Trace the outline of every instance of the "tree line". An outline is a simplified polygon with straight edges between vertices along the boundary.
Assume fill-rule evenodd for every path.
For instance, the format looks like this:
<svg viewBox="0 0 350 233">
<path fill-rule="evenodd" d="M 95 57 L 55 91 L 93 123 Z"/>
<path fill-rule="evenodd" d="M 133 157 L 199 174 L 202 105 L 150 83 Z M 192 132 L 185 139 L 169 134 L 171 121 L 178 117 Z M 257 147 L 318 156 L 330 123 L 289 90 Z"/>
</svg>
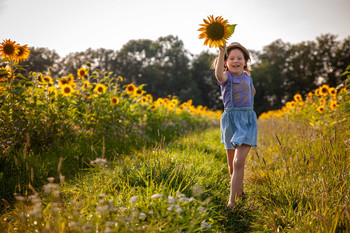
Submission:
<svg viewBox="0 0 350 233">
<path fill-rule="evenodd" d="M 204 51 L 198 55 L 194 55 L 184 48 L 183 42 L 176 36 L 169 35 L 165 37 L 161 37 L 154 41 L 146 39 L 130 40 L 119 51 L 108 49 L 88 49 L 82 52 L 71 53 L 62 58 L 54 51 L 44 48 L 30 48 L 31 52 L 29 57 L 22 65 L 29 71 L 42 72 L 49 70 L 53 78 L 63 77 L 71 73 L 75 75 L 78 69 L 89 62 L 93 70 L 98 69 L 104 72 L 112 72 L 116 75 L 124 78 L 123 84 L 133 83 L 137 85 L 145 84 L 143 89 L 154 96 L 154 98 L 163 97 L 170 95 L 176 96 L 182 101 L 193 100 L 193 104 L 206 106 L 212 109 L 222 109 L 223 107 L 220 96 L 220 89 L 215 78 L 214 72 L 210 67 L 217 54 Z M 258 115 L 262 112 L 273 109 L 279 109 L 297 93 L 305 94 L 322 84 L 327 84 L 331 86 L 335 86 L 341 83 L 340 75 L 350 63 L 350 36 L 338 41 L 336 35 L 326 34 L 318 37 L 313 41 L 304 41 L 296 44 L 286 43 L 279 39 L 264 47 L 262 51 L 256 51 L 250 50 L 254 62 L 251 67 L 251 73 L 257 93 L 255 99 L 255 108 Z"/>
</svg>

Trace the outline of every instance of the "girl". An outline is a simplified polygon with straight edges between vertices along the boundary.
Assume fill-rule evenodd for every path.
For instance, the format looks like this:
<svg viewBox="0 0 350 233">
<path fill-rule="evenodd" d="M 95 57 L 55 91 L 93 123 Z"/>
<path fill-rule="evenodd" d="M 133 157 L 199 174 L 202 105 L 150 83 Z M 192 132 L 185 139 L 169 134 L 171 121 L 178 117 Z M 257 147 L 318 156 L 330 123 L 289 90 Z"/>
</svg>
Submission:
<svg viewBox="0 0 350 233">
<path fill-rule="evenodd" d="M 226 47 L 228 56 L 225 53 L 225 47 L 220 47 L 219 51 L 219 55 L 215 62 L 215 75 L 221 88 L 221 93 L 223 98 L 224 110 L 220 121 L 221 135 L 221 141 L 227 151 L 227 157 L 229 170 L 231 177 L 230 198 L 227 207 L 232 208 L 235 206 L 236 198 L 243 195 L 243 182 L 245 161 L 251 147 L 257 147 L 257 116 L 253 109 L 255 90 L 249 72 L 247 64 L 250 59 L 248 50 L 239 43 L 235 42 Z"/>
</svg>

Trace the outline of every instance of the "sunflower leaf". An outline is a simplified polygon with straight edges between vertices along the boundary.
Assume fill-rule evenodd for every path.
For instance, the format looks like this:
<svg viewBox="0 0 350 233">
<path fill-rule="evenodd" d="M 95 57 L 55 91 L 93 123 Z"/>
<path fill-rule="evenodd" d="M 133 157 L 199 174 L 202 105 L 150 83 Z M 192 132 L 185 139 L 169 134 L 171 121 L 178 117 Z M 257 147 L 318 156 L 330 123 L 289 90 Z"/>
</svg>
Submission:
<svg viewBox="0 0 350 233">
<path fill-rule="evenodd" d="M 232 24 L 234 25 L 230 25 L 228 28 L 232 36 L 233 32 L 234 34 L 235 28 L 237 24 Z"/>
</svg>

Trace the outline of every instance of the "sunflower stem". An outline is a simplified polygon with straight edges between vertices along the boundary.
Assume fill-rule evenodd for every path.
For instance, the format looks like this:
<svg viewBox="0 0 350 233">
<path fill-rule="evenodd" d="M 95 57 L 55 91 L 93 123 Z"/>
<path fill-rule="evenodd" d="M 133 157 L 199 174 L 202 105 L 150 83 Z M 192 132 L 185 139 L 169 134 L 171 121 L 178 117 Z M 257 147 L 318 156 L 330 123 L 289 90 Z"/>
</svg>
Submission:
<svg viewBox="0 0 350 233">
<path fill-rule="evenodd" d="M 226 57 L 228 57 L 227 48 L 226 47 L 224 48 L 225 50 Z"/>
</svg>

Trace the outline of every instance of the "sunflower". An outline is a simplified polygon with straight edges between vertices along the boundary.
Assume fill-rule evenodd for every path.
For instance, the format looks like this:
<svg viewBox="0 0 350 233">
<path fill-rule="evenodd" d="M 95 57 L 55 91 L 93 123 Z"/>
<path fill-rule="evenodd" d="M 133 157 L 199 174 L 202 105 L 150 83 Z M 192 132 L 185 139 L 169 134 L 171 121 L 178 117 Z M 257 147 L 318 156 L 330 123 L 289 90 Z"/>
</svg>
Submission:
<svg viewBox="0 0 350 233">
<path fill-rule="evenodd" d="M 112 105 L 116 105 L 119 104 L 119 98 L 117 97 L 112 97 L 111 99 L 111 103 Z"/>
<path fill-rule="evenodd" d="M 149 102 L 153 102 L 153 96 L 150 94 L 146 94 L 146 98 L 147 98 Z"/>
<path fill-rule="evenodd" d="M 153 111 L 157 109 L 157 106 L 155 104 L 148 107 L 150 108 L 147 108 Z"/>
<path fill-rule="evenodd" d="M 338 105 L 336 101 L 332 101 L 329 103 L 329 107 L 333 110 L 336 109 Z"/>
<path fill-rule="evenodd" d="M 317 110 L 319 113 L 323 113 L 325 109 L 325 107 L 323 106 L 319 106 L 318 105 Z"/>
<path fill-rule="evenodd" d="M 201 28 L 197 30 L 201 32 L 199 36 L 199 39 L 205 39 L 204 44 L 205 45 L 209 45 L 210 49 L 212 47 L 218 47 L 216 48 L 223 46 L 223 45 L 228 42 L 226 41 L 232 34 L 236 25 L 229 25 L 227 20 L 225 20 L 220 16 L 215 17 L 215 20 L 213 15 L 211 15 L 207 17 L 209 19 L 203 19 L 204 23 L 205 24 L 200 24 Z"/>
<path fill-rule="evenodd" d="M 98 83 L 94 89 L 94 92 L 97 92 L 99 94 L 105 93 L 106 91 L 106 87 L 102 84 L 100 83 L 99 85 Z"/>
<path fill-rule="evenodd" d="M 146 104 L 148 102 L 148 98 L 144 96 L 141 98 L 141 103 L 144 104 Z"/>
<path fill-rule="evenodd" d="M 50 94 L 55 93 L 56 95 L 57 91 L 57 88 L 53 86 L 52 86 L 48 88 L 48 94 Z"/>
<path fill-rule="evenodd" d="M 61 88 L 63 85 L 69 84 L 69 81 L 67 79 L 63 78 L 61 79 L 60 79 L 58 83 Z"/>
<path fill-rule="evenodd" d="M 84 90 L 88 89 L 92 87 L 91 83 L 87 80 L 86 80 L 83 85 L 83 90 Z"/>
<path fill-rule="evenodd" d="M 46 83 L 53 85 L 54 83 L 52 77 L 48 76 L 44 76 L 43 78 L 42 76 L 42 80 Z"/>
<path fill-rule="evenodd" d="M 143 90 L 139 88 L 138 87 L 135 91 L 135 93 L 137 96 L 141 96 L 143 94 Z"/>
<path fill-rule="evenodd" d="M 318 99 L 320 100 L 319 101 L 320 105 L 323 105 L 323 107 L 326 103 L 326 99 L 322 97 Z"/>
<path fill-rule="evenodd" d="M 10 78 L 11 76 L 11 68 L 9 67 L 1 67 L 0 70 L 0 82 L 7 81 L 9 77 Z"/>
<path fill-rule="evenodd" d="M 330 87 L 328 91 L 330 95 L 334 97 L 335 96 L 337 95 L 337 89 L 336 89 L 333 87 L 331 87 L 331 89 Z"/>
<path fill-rule="evenodd" d="M 312 100 L 313 95 L 312 92 L 309 92 L 307 95 L 307 99 L 310 100 Z"/>
<path fill-rule="evenodd" d="M 18 53 L 19 51 L 19 47 L 17 43 L 8 39 L 7 40 L 3 40 L 3 41 L 0 45 L 0 53 L 3 58 L 7 58 L 11 60 L 13 60 Z"/>
<path fill-rule="evenodd" d="M 123 77 L 122 76 L 118 76 L 118 78 L 122 83 L 123 81 Z"/>
<path fill-rule="evenodd" d="M 82 67 L 77 71 L 78 78 L 79 77 L 83 79 L 85 79 L 88 75 L 88 70 Z"/>
<path fill-rule="evenodd" d="M 30 51 L 31 50 L 29 50 L 27 45 L 22 45 L 24 46 L 18 46 L 18 50 L 19 49 L 17 54 L 16 54 L 14 59 L 18 62 L 20 62 L 24 61 L 29 57 Z"/>
<path fill-rule="evenodd" d="M 320 88 L 320 92 L 319 90 L 320 94 L 321 95 L 326 96 L 327 95 L 329 90 L 329 86 L 325 84 L 321 87 Z"/>
<path fill-rule="evenodd" d="M 73 92 L 74 90 L 71 85 L 67 84 L 65 84 L 61 86 L 61 94 L 65 95 L 66 96 L 70 96 Z"/>
<path fill-rule="evenodd" d="M 127 85 L 126 90 L 127 94 L 132 95 L 130 94 L 134 94 L 135 89 L 135 86 L 132 82 L 131 84 Z"/>
<path fill-rule="evenodd" d="M 315 90 L 315 96 L 320 96 L 320 88 L 319 88 Z"/>
<path fill-rule="evenodd" d="M 294 94 L 294 100 L 298 103 L 303 101 L 303 99 L 301 95 L 300 94 L 296 94 L 295 96 Z"/>
</svg>

